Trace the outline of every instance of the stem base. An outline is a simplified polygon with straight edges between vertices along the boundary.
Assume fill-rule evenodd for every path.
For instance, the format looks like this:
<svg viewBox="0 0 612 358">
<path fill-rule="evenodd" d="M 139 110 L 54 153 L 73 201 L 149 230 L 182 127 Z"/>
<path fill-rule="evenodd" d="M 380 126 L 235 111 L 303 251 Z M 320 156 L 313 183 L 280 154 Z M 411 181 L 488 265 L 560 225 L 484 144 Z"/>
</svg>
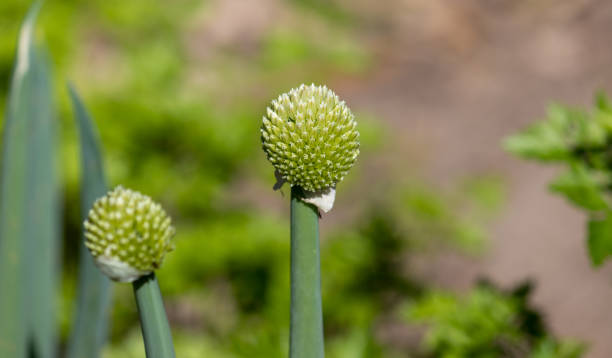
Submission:
<svg viewBox="0 0 612 358">
<path fill-rule="evenodd" d="M 324 358 L 323 320 L 322 316 L 321 287 L 319 237 L 319 214 L 316 207 L 301 200 L 302 194 L 302 188 L 295 186 L 291 188 L 291 302 L 290 337 L 290 358 Z"/>
</svg>

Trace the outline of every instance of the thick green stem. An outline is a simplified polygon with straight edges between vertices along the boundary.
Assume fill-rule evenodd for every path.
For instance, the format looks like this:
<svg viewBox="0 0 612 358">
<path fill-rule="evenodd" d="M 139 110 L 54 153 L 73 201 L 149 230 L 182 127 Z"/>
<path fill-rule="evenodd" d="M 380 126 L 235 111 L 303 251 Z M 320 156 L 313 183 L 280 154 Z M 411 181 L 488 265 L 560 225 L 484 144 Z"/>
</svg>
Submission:
<svg viewBox="0 0 612 358">
<path fill-rule="evenodd" d="M 157 280 L 153 272 L 138 279 L 133 285 L 136 301 L 137 303 L 147 358 L 174 358 L 175 354 L 169 325 L 163 304 L 162 298 Z"/>
<path fill-rule="evenodd" d="M 291 307 L 290 340 L 290 358 L 324 358 L 324 345 L 321 294 L 320 259 L 319 248 L 319 222 L 318 211 L 315 206 L 306 203 L 300 200 L 302 189 L 296 186 L 291 190 Z"/>
</svg>

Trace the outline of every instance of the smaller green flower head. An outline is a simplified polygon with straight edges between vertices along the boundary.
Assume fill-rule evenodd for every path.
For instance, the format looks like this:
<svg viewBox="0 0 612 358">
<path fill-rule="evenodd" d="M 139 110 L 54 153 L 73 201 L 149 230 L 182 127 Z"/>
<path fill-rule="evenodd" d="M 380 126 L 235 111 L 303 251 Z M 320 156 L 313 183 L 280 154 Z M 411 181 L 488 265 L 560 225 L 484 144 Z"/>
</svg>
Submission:
<svg viewBox="0 0 612 358">
<path fill-rule="evenodd" d="M 308 191 L 313 192 L 334 188 L 336 184 L 342 180 L 353 165 L 359 153 L 359 134 L 354 116 L 343 100 L 341 102 L 337 95 L 325 86 L 312 85 L 308 86 L 303 85 L 279 96 L 267 109 L 261 129 L 261 135 L 264 152 L 282 178 L 292 186 L 297 185 Z"/>
<path fill-rule="evenodd" d="M 94 257 L 96 264 L 102 272 L 115 281 L 126 282 L 131 282 L 147 274 L 160 267 L 166 253 L 172 251 L 174 247 L 171 240 L 175 232 L 170 219 L 160 205 L 152 201 L 150 197 L 119 186 L 106 195 L 96 200 L 84 224 L 85 228 L 86 246 Z"/>
</svg>

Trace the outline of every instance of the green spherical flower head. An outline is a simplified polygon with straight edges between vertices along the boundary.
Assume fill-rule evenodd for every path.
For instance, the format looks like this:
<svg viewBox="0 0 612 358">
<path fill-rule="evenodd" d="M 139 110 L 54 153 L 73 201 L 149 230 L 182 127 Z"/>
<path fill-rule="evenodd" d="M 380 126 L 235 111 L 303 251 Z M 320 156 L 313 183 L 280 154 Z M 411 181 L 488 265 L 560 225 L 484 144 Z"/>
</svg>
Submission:
<svg viewBox="0 0 612 358">
<path fill-rule="evenodd" d="M 297 185 L 310 192 L 332 188 L 342 180 L 354 163 L 359 153 L 359 137 L 354 116 L 344 102 L 339 100 L 338 96 L 325 86 L 312 85 L 308 86 L 303 85 L 279 96 L 267 109 L 267 114 L 263 118 L 261 133 L 263 147 L 268 159 L 282 177 L 292 186 Z"/>
<path fill-rule="evenodd" d="M 172 251 L 174 247 L 171 241 L 175 231 L 171 224 L 171 220 L 159 204 L 153 202 L 151 198 L 134 191 L 119 186 L 103 197 L 96 200 L 84 224 L 85 228 L 86 246 L 94 257 L 96 265 L 108 276 L 115 281 L 126 282 L 131 282 L 147 274 L 160 267 L 166 253 Z"/>
</svg>

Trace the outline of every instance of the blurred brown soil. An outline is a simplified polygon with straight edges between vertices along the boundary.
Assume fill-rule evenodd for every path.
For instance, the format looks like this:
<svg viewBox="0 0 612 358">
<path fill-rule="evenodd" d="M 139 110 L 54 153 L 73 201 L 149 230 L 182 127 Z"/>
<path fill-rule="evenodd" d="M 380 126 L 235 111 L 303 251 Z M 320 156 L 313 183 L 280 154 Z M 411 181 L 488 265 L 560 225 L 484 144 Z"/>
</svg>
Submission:
<svg viewBox="0 0 612 358">
<path fill-rule="evenodd" d="M 500 140 L 544 115 L 547 105 L 554 101 L 579 106 L 590 106 L 595 90 L 612 90 L 612 49 L 609 35 L 612 31 L 612 3 L 605 1 L 501 1 L 406 0 L 387 3 L 387 13 L 378 11 L 379 21 L 386 24 L 369 36 L 380 62 L 366 80 L 349 80 L 339 83 L 339 92 L 359 111 L 374 113 L 387 121 L 398 138 L 417 160 L 427 178 L 443 186 L 473 173 L 501 173 L 508 184 L 508 200 L 501 214 L 491 228 L 492 244 L 484 259 L 476 260 L 443 254 L 424 265 L 423 273 L 442 286 L 461 290 L 471 286 L 478 277 L 485 276 L 506 288 L 524 279 L 533 279 L 536 285 L 533 303 L 546 314 L 546 318 L 556 335 L 587 341 L 590 346 L 588 357 L 611 357 L 612 352 L 612 271 L 610 265 L 596 271 L 590 267 L 584 245 L 585 217 L 563 200 L 547 191 L 547 184 L 556 170 L 515 159 L 501 149 Z M 393 153 L 395 163 L 413 164 L 401 148 Z"/>
</svg>

